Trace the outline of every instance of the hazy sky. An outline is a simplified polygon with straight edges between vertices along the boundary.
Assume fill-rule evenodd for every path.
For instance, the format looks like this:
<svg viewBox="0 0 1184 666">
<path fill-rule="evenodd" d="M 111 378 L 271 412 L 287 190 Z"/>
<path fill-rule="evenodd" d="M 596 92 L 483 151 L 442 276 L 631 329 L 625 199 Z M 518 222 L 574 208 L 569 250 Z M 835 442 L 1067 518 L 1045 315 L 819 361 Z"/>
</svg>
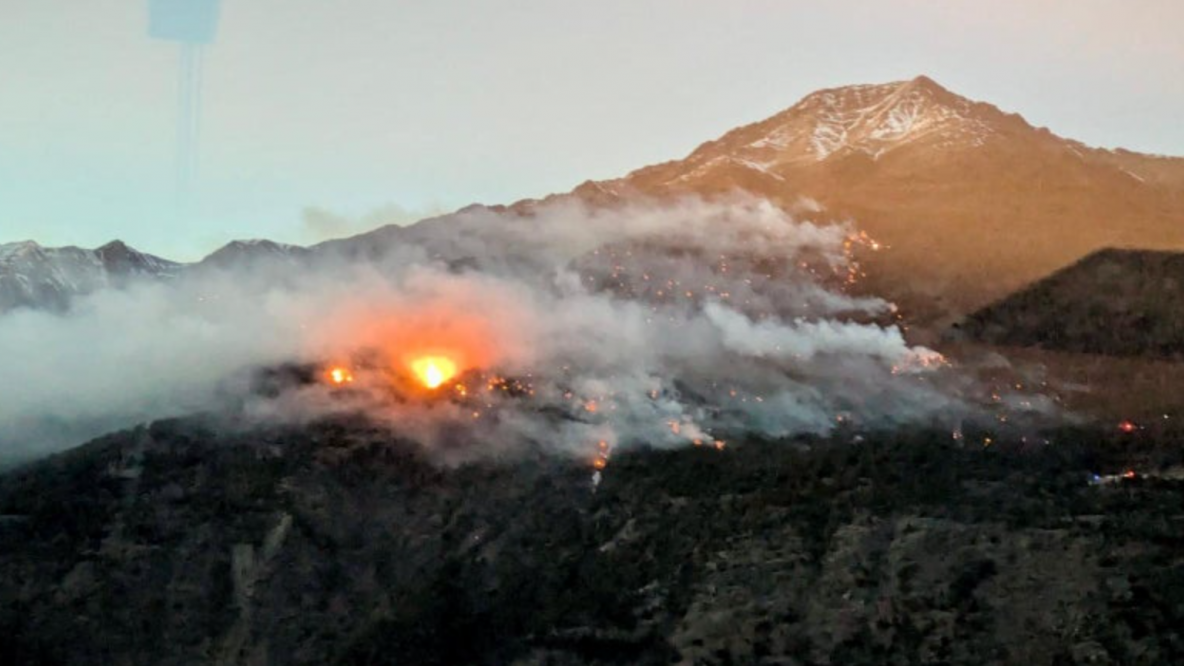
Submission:
<svg viewBox="0 0 1184 666">
<path fill-rule="evenodd" d="M 732 127 L 771 115 L 819 87 L 905 79 L 924 72 L 958 93 L 1022 113 L 1030 122 L 1095 145 L 1184 156 L 1184 3 L 1179 0 L 901 0 L 802 2 L 786 0 L 224 0 L 217 42 L 206 53 L 200 184 L 194 210 L 178 213 L 173 186 L 176 104 L 177 47 L 147 38 L 147 0 L 0 0 L 0 242 L 33 238 L 43 243 L 94 246 L 116 237 L 165 256 L 190 260 L 233 238 L 262 237 L 304 243 L 335 227 L 333 215 L 322 212 L 308 225 L 307 206 L 354 218 L 383 207 L 394 218 L 476 202 L 495 203 L 566 190 L 586 179 L 614 177 L 649 163 L 675 158 Z"/>
</svg>

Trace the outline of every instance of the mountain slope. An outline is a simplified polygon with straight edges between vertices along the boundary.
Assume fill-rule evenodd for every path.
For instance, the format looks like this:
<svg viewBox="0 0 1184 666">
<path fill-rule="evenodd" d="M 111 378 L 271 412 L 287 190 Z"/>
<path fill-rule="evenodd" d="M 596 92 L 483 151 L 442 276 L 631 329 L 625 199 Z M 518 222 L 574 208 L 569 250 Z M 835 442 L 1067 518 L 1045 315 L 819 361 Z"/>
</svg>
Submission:
<svg viewBox="0 0 1184 666">
<path fill-rule="evenodd" d="M 739 190 L 764 197 L 800 214 L 822 221 L 850 220 L 877 240 L 882 250 L 861 257 L 869 279 L 856 289 L 884 296 L 900 304 L 913 321 L 955 320 L 1103 247 L 1123 247 L 1172 250 L 1184 248 L 1184 159 L 1096 149 L 1030 125 L 1021 117 L 957 95 L 924 76 L 908 81 L 816 91 L 787 110 L 703 144 L 685 158 L 639 169 L 619 179 L 586 182 L 569 193 L 488 208 L 496 213 L 527 214 L 542 202 L 575 198 L 594 206 L 612 205 L 630 197 L 722 196 Z M 304 250 L 267 241 L 235 242 L 210 256 L 201 265 L 223 267 L 258 261 L 292 267 L 319 256 L 341 256 L 356 260 L 381 258 L 393 247 L 416 244 L 443 255 L 459 249 L 467 221 L 463 210 L 406 227 L 390 226 Z M 0 309 L 43 301 L 59 307 L 65 296 L 103 281 L 70 277 L 94 272 L 79 258 L 58 271 L 64 276 L 7 278 L 0 263 Z"/>
<path fill-rule="evenodd" d="M 654 196 L 687 194 L 714 195 L 737 188 L 770 198 L 790 208 L 817 202 L 826 210 L 818 217 L 853 220 L 886 247 L 865 260 L 872 278 L 867 286 L 900 302 L 916 314 L 936 316 L 969 312 L 1102 247 L 1184 248 L 1184 159 L 1093 149 L 1028 124 L 1022 117 L 955 95 L 924 76 L 910 81 L 818 91 L 777 116 L 730 132 L 697 148 L 685 159 L 640 169 L 619 180 L 585 184 L 576 196 L 594 192 L 624 196 L 634 192 Z"/>
<path fill-rule="evenodd" d="M 861 256 L 869 278 L 858 290 L 883 295 L 901 305 L 914 321 L 954 320 L 1103 247 L 1184 248 L 1184 159 L 1091 148 L 1029 124 L 1020 116 L 956 95 L 923 75 L 909 81 L 818 90 L 787 110 L 703 144 L 685 158 L 642 168 L 615 180 L 587 181 L 568 193 L 490 209 L 526 215 L 542 203 L 575 198 L 595 206 L 611 205 L 632 197 L 724 196 L 739 191 L 767 198 L 788 209 L 817 220 L 852 221 L 879 242 L 880 251 Z M 374 256 L 383 246 L 423 234 L 389 227 L 331 244 L 337 250 L 348 249 L 351 256 Z M 438 234 L 447 232 L 449 216 L 428 221 Z"/>
<path fill-rule="evenodd" d="M 248 267 L 259 268 L 267 267 L 272 268 L 294 267 L 309 254 L 309 250 L 303 247 L 261 239 L 233 241 L 215 251 L 191 267 L 199 269 L 211 269 L 234 270 Z"/>
<path fill-rule="evenodd" d="M 968 317 L 960 328 L 975 339 L 998 344 L 1037 346 L 1059 350 L 1125 356 L 1181 356 L 1184 352 L 1184 253 L 1104 249 Z"/>
<path fill-rule="evenodd" d="M 87 294 L 106 287 L 124 285 L 133 280 L 143 278 L 168 278 L 177 275 L 180 264 L 138 251 L 117 240 L 93 250 L 74 247 L 47 248 L 30 241 L 0 245 L 0 314 L 19 307 L 29 307 L 58 310 L 65 309 L 74 297 Z"/>
<path fill-rule="evenodd" d="M 741 443 L 722 452 L 704 448 L 635 452 L 614 458 L 594 491 L 587 463 L 529 456 L 442 469 L 385 429 L 349 420 L 234 432 L 192 419 L 157 423 L 108 437 L 0 479 L 0 662 L 14 664 L 507 664 L 530 665 L 787 664 L 1181 664 L 1184 572 L 1179 562 L 1184 484 L 1163 477 L 1090 486 L 1089 472 L 1115 472 L 1150 454 L 1166 467 L 1180 464 L 1172 435 L 1150 448 L 1138 437 L 1119 448 L 1095 431 L 1064 432 L 1064 445 L 1023 449 L 952 447 L 946 432 L 871 438 L 859 447 L 824 441 Z"/>
</svg>

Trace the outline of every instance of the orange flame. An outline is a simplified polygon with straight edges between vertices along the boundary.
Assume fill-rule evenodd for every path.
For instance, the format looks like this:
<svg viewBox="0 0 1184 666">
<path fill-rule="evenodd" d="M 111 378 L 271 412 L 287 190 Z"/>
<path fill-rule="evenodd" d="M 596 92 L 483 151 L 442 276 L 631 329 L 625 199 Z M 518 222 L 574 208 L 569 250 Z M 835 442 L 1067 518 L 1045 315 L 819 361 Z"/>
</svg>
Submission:
<svg viewBox="0 0 1184 666">
<path fill-rule="evenodd" d="M 354 382 L 354 378 L 349 369 L 342 367 L 332 367 L 327 373 L 328 380 L 332 383 L 337 385 L 341 385 Z"/>
<path fill-rule="evenodd" d="M 592 463 L 594 470 L 604 470 L 608 463 L 610 448 L 608 442 L 605 440 L 601 440 L 597 442 L 598 452 Z"/>
<path fill-rule="evenodd" d="M 457 374 L 457 364 L 448 357 L 440 356 L 428 356 L 415 359 L 410 364 L 413 372 L 421 383 L 430 389 L 436 389 Z"/>
</svg>

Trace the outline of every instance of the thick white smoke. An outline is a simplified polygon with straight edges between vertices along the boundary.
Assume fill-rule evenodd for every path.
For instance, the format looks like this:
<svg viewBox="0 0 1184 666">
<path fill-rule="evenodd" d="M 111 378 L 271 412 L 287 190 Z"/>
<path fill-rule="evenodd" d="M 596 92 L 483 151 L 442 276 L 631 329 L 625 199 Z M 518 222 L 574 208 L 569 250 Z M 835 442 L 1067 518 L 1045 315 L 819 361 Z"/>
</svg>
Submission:
<svg viewBox="0 0 1184 666">
<path fill-rule="evenodd" d="M 248 369 L 287 363 L 343 363 L 355 369 L 358 381 L 345 392 L 322 382 L 247 401 L 247 412 L 259 418 L 310 418 L 332 411 L 363 410 L 398 432 L 454 457 L 531 446 L 583 453 L 638 443 L 665 446 L 753 435 L 775 437 L 914 422 L 956 421 L 966 409 L 945 387 L 952 372 L 933 351 L 909 346 L 897 328 L 875 323 L 892 309 L 880 299 L 852 298 L 841 291 L 850 274 L 851 229 L 799 221 L 767 202 L 742 199 L 725 202 L 644 203 L 592 210 L 572 201 L 546 204 L 524 214 L 478 209 L 406 229 L 385 245 L 327 244 L 306 267 L 189 274 L 173 284 L 148 284 L 92 295 L 63 315 L 24 311 L 0 317 L 0 458 L 46 452 L 115 425 L 218 407 Z M 409 359 L 428 352 L 456 358 L 463 373 L 432 395 L 399 390 Z"/>
</svg>

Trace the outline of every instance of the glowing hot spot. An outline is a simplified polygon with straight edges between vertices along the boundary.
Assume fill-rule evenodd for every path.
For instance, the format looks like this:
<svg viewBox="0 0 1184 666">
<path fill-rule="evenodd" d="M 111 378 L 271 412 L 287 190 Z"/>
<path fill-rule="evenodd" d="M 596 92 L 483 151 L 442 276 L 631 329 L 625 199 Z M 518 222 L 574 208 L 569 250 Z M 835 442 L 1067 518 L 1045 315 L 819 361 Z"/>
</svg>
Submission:
<svg viewBox="0 0 1184 666">
<path fill-rule="evenodd" d="M 334 384 L 340 385 L 353 382 L 354 378 L 352 374 L 347 368 L 339 367 L 333 367 L 328 373 L 329 380 Z"/>
<path fill-rule="evenodd" d="M 454 361 L 446 357 L 436 356 L 414 359 L 411 364 L 411 369 L 421 383 L 430 389 L 437 388 L 457 374 L 457 367 Z"/>
</svg>

